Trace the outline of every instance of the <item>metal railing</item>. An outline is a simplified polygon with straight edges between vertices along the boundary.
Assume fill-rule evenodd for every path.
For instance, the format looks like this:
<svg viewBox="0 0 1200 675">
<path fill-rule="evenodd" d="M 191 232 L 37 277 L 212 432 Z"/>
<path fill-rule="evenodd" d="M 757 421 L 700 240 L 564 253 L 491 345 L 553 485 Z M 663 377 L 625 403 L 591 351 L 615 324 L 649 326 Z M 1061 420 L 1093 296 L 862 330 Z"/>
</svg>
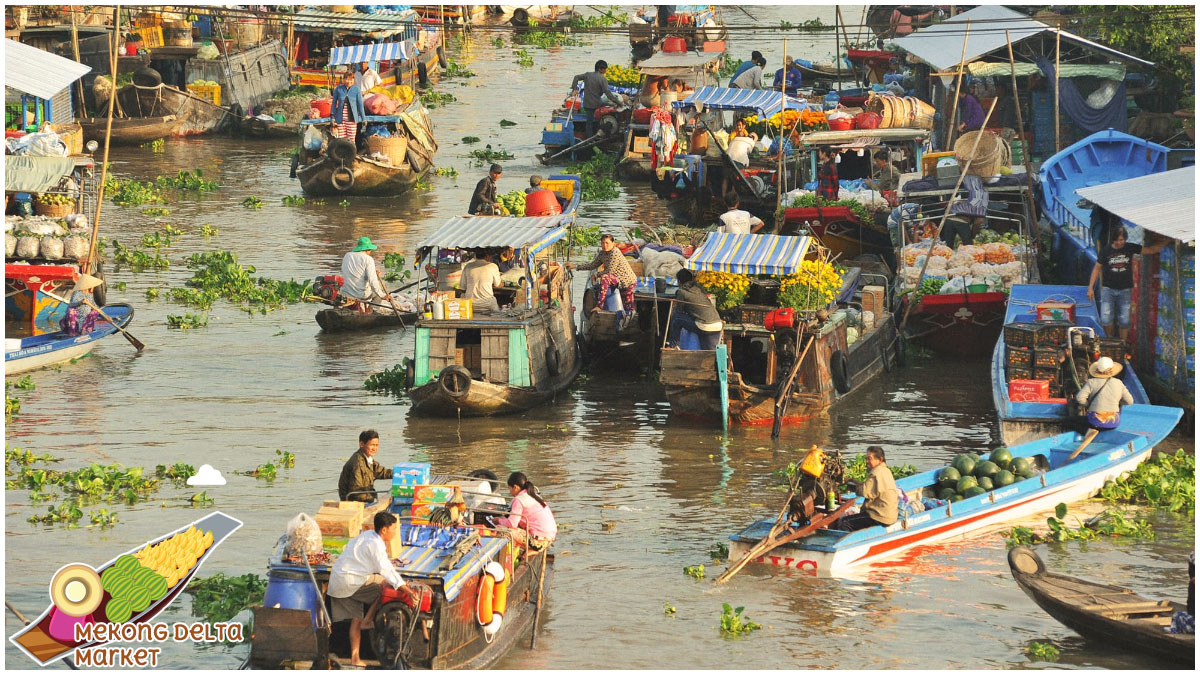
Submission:
<svg viewBox="0 0 1200 675">
<path fill-rule="evenodd" d="M 1055 223 L 1060 226 L 1083 244 L 1082 248 L 1086 250 L 1093 248 L 1093 243 L 1090 227 L 1085 223 L 1058 197 L 1054 197 L 1054 202 L 1051 206 L 1051 216 Z"/>
</svg>

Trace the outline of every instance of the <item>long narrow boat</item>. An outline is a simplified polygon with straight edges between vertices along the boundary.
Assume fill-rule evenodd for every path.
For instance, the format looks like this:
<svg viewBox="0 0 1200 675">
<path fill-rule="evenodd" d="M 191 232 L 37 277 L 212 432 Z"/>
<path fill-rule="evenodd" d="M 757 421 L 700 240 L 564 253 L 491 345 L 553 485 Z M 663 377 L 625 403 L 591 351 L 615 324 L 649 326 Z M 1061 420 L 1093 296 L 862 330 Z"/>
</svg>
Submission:
<svg viewBox="0 0 1200 675">
<path fill-rule="evenodd" d="M 1073 341 L 1071 328 L 1090 330 L 1098 338 L 1105 338 L 1095 303 L 1088 299 L 1085 286 L 1013 285 L 1003 324 L 1028 324 L 1034 328 L 1008 330 L 995 344 L 991 366 L 993 396 L 1000 424 L 1001 439 L 1006 445 L 1018 444 L 1060 433 L 1073 418 L 1069 402 L 1086 379 L 1087 360 L 1084 353 L 1088 349 L 1077 344 L 1065 345 L 1068 340 Z M 1018 331 L 1027 335 L 1038 326 L 1054 335 L 1049 337 L 1025 338 L 1038 341 L 1026 349 L 1052 348 L 1070 359 L 1067 370 L 1055 365 L 1033 367 L 1029 377 L 1015 375 L 1011 342 Z M 1020 380 L 1047 381 L 1051 399 L 1036 401 L 1015 401 L 1011 398 L 1009 381 L 1014 379 Z M 1069 324 L 1054 325 L 1036 322 L 1038 306 L 1048 303 L 1066 304 L 1073 308 L 1075 319 Z M 1149 403 L 1148 395 L 1129 364 L 1125 363 L 1119 376 L 1137 404 Z M 1115 345 L 1107 355 L 1119 364 L 1125 361 L 1123 345 Z M 1056 378 L 1060 380 L 1061 393 L 1055 390 Z M 1086 335 L 1081 335 L 1081 339 L 1091 339 Z"/>
<path fill-rule="evenodd" d="M 123 623 L 148 624 L 176 599 L 219 544 L 244 524 L 218 511 L 210 514 L 192 523 L 132 549 L 94 569 L 81 563 L 60 568 L 51 587 L 51 596 L 55 597 L 57 584 L 66 572 L 78 576 L 79 581 L 66 581 L 67 585 L 78 582 L 82 599 L 69 592 L 62 592 L 59 601 L 78 606 L 83 604 L 94 608 L 78 621 L 99 623 L 112 620 L 108 610 L 114 599 L 109 589 L 100 587 L 106 572 L 115 566 L 119 571 L 128 559 L 147 547 L 154 546 L 176 535 L 193 530 L 211 533 L 211 541 L 186 572 L 167 588 L 164 595 L 140 611 L 133 612 Z M 10 642 L 42 667 L 67 656 L 77 649 L 85 649 L 105 644 L 97 641 L 83 642 L 63 637 L 53 637 L 64 634 L 55 625 L 57 616 L 66 616 L 62 609 L 53 603 L 36 619 L 10 638 Z"/>
<path fill-rule="evenodd" d="M 397 313 L 384 310 L 364 314 L 353 309 L 328 308 L 317 311 L 315 319 L 324 332 L 349 332 L 387 328 L 396 328 L 413 325 L 419 316 L 417 312 L 401 312 Z"/>
<path fill-rule="evenodd" d="M 117 91 L 117 97 L 122 112 L 129 118 L 160 119 L 166 116 L 174 116 L 179 123 L 172 131 L 173 136 L 199 135 L 213 132 L 239 121 L 229 111 L 189 92 L 181 90 L 166 84 L 161 83 L 152 87 L 129 84 Z"/>
<path fill-rule="evenodd" d="M 1123 587 L 1093 582 L 1067 575 L 1048 572 L 1039 556 L 1029 548 L 1022 546 L 1009 550 L 1008 559 L 1011 572 L 1018 585 L 1044 611 L 1064 625 L 1097 644 L 1131 650 L 1139 654 L 1163 658 L 1195 668 L 1195 634 L 1165 632 L 1175 612 L 1185 611 L 1185 605 L 1167 600 L 1153 601 Z"/>
<path fill-rule="evenodd" d="M 111 141 L 113 145 L 138 145 L 173 136 L 184 121 L 174 114 L 154 117 L 114 118 L 112 125 Z M 78 121 L 82 127 L 85 142 L 92 140 L 103 142 L 108 118 L 95 118 L 82 118 Z"/>
<path fill-rule="evenodd" d="M 76 336 L 69 336 L 61 331 L 52 332 L 21 338 L 5 338 L 5 376 L 13 375 L 58 364 L 75 361 L 89 354 L 100 339 L 118 332 L 116 326 L 103 319 L 99 319 L 93 331 Z M 134 310 L 129 304 L 115 303 L 104 306 L 104 311 L 115 320 L 121 328 L 126 328 L 132 321 Z"/>
<path fill-rule="evenodd" d="M 979 535 L 1009 521 L 1052 510 L 1059 503 L 1070 503 L 1092 497 L 1106 482 L 1132 470 L 1148 458 L 1154 446 L 1161 442 L 1180 419 L 1181 409 L 1138 404 L 1125 407 L 1119 429 L 1102 432 L 1073 462 L 1066 459 L 1080 445 L 1081 435 L 1072 431 L 1008 448 L 1014 458 L 1029 457 L 1034 461 L 1036 475 L 1005 487 L 915 513 L 901 513 L 899 521 L 889 526 L 876 526 L 851 532 L 834 529 L 820 530 L 767 554 L 755 561 L 813 572 L 838 574 L 851 568 L 890 558 L 916 546 Z M 936 499 L 937 477 L 940 468 L 897 480 L 897 488 L 914 501 Z M 774 520 L 761 520 L 731 537 L 730 559 L 738 560 L 769 533 Z"/>
</svg>

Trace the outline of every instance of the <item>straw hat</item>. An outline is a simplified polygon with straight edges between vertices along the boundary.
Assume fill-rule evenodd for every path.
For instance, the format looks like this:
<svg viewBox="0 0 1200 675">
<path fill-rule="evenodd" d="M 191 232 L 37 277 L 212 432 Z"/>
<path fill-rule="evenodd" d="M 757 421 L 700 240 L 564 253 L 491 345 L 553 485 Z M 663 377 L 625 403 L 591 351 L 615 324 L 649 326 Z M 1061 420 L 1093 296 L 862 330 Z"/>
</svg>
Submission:
<svg viewBox="0 0 1200 675">
<path fill-rule="evenodd" d="M 1088 371 L 1090 377 L 1103 379 L 1113 377 L 1119 374 L 1123 368 L 1122 364 L 1115 363 L 1110 357 L 1102 357 L 1090 365 Z"/>
</svg>

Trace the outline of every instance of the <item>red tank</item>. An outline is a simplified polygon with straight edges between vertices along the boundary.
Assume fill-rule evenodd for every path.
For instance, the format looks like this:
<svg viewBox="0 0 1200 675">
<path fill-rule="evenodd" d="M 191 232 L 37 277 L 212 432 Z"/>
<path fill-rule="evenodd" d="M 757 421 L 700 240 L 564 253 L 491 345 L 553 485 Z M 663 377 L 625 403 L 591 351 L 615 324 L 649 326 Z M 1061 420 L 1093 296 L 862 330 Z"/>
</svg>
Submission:
<svg viewBox="0 0 1200 675">
<path fill-rule="evenodd" d="M 558 202 L 556 193 L 547 189 L 543 189 L 527 194 L 525 198 L 526 205 L 525 216 L 544 216 L 557 215 L 563 213 Z"/>
<path fill-rule="evenodd" d="M 687 50 L 686 41 L 681 37 L 667 37 L 662 42 L 662 51 L 666 53 L 686 52 Z"/>
</svg>

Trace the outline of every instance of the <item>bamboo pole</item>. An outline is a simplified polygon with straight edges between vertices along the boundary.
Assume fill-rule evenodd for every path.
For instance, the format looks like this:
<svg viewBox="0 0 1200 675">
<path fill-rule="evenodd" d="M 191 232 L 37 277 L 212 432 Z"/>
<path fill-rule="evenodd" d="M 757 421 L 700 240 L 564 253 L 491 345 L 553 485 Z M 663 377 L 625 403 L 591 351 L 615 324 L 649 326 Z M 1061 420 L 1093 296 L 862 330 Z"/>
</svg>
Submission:
<svg viewBox="0 0 1200 675">
<path fill-rule="evenodd" d="M 840 5 L 835 5 L 835 10 L 838 24 L 840 25 L 846 51 L 846 56 L 848 59 L 848 53 L 850 49 L 850 44 L 848 34 L 848 30 L 845 25 L 840 9 Z M 858 76 L 858 72 L 852 66 L 851 73 L 854 78 L 856 87 L 861 86 Z"/>
<path fill-rule="evenodd" d="M 1060 124 L 1060 108 L 1059 77 L 1061 49 L 1061 28 L 1056 29 L 1056 49 L 1054 95 L 1055 95 L 1054 104 L 1055 144 L 1056 153 L 1061 151 Z"/>
<path fill-rule="evenodd" d="M 783 197 L 786 192 L 786 187 L 784 177 L 784 143 L 786 138 L 783 134 L 785 126 L 784 122 L 787 99 L 786 95 L 787 83 L 787 39 L 785 38 L 783 44 L 783 76 L 781 80 L 781 98 L 780 121 L 779 154 L 777 168 L 776 193 L 777 203 L 775 211 L 776 228 L 782 219 Z"/>
<path fill-rule="evenodd" d="M 1009 30 L 1005 29 L 1010 67 L 1012 93 L 1019 127 L 1018 132 L 1021 138 L 1023 146 L 1023 163 L 1025 168 L 1027 189 L 1029 193 L 1027 199 L 1031 206 L 1031 214 L 1034 222 L 1029 224 L 1031 228 L 1037 222 L 1036 203 L 1034 188 L 1032 178 L 1032 168 L 1030 160 L 1031 149 L 1025 140 L 1023 119 L 1015 71 L 1015 60 Z"/>
<path fill-rule="evenodd" d="M 73 55 L 74 60 L 81 63 L 77 25 L 77 12 L 71 11 L 71 35 Z M 86 112 L 85 108 L 84 91 L 82 78 L 76 80 L 75 84 L 79 103 L 79 110 Z M 114 82 L 114 90 L 115 88 L 115 80 Z"/>
<path fill-rule="evenodd" d="M 98 236 L 98 231 L 106 181 L 111 140 L 111 131 L 117 91 L 116 86 L 118 61 L 117 54 L 117 42 L 119 35 L 119 16 L 120 6 L 113 7 L 113 16 L 114 24 L 112 38 L 109 47 L 110 70 L 113 81 L 113 89 L 110 95 L 109 100 L 101 174 L 97 196 L 96 208 L 92 224 L 92 233 L 85 273 L 90 274 L 99 267 L 98 263 L 95 259 Z"/>
<path fill-rule="evenodd" d="M 957 76 L 957 82 L 949 119 L 949 124 L 946 137 L 946 151 L 953 150 L 952 140 L 956 129 L 957 106 L 962 84 L 964 69 L 965 54 L 967 47 L 969 37 L 970 25 L 970 19 L 966 24 L 962 49 Z"/>
<path fill-rule="evenodd" d="M 837 17 L 841 15 L 836 13 L 835 18 L 835 33 L 834 31 L 835 43 L 834 58 L 837 75 L 837 86 L 840 99 L 842 90 L 841 83 L 842 79 L 841 68 L 841 60 L 838 55 L 838 50 L 840 46 L 838 43 L 839 26 L 840 22 Z"/>
</svg>

